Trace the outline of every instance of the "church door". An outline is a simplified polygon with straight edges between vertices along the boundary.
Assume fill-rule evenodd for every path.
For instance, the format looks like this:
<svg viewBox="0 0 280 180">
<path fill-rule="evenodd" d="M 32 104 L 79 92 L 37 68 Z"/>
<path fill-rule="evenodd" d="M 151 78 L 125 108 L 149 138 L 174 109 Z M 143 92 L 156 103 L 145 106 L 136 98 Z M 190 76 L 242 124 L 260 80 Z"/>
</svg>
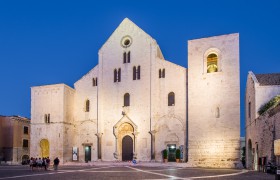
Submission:
<svg viewBox="0 0 280 180">
<path fill-rule="evenodd" d="M 168 162 L 175 162 L 176 160 L 176 144 L 170 144 L 166 145 L 168 146 Z"/>
<path fill-rule="evenodd" d="M 124 137 L 122 141 L 122 161 L 131 161 L 133 158 L 133 141 L 131 137 L 127 135 L 127 136 Z"/>
<path fill-rule="evenodd" d="M 85 162 L 88 163 L 86 162 L 91 161 L 91 146 L 85 146 Z"/>
</svg>

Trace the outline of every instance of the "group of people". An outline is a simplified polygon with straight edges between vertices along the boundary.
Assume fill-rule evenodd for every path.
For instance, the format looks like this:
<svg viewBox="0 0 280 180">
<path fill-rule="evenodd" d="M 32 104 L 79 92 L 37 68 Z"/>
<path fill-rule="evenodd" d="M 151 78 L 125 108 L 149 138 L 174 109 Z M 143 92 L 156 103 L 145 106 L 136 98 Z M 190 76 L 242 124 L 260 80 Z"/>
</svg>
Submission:
<svg viewBox="0 0 280 180">
<path fill-rule="evenodd" d="M 45 170 L 49 170 L 50 162 L 50 158 L 48 157 L 44 158 L 46 157 L 42 158 L 35 158 L 31 157 L 30 162 L 30 168 L 33 172 L 34 168 L 37 168 L 37 170 L 40 170 L 44 168 Z M 57 170 L 58 169 L 59 161 L 58 157 L 57 156 L 54 160 L 54 170 Z"/>
</svg>

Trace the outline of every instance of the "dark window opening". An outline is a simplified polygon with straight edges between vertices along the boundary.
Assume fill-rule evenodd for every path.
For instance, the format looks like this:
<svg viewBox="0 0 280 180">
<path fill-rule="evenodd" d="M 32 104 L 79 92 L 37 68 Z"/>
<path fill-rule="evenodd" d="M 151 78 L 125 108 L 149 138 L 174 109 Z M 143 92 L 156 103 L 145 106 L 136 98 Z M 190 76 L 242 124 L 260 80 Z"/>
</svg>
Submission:
<svg viewBox="0 0 280 180">
<path fill-rule="evenodd" d="M 127 55 L 127 62 L 130 63 L 130 50 Z"/>
<path fill-rule="evenodd" d="M 159 78 L 165 78 L 165 69 L 161 69 L 163 70 L 159 69 Z"/>
<path fill-rule="evenodd" d="M 133 80 L 139 80 L 140 78 L 141 73 L 140 75 L 141 72 L 140 71 L 140 66 L 137 67 L 137 69 L 134 65 L 133 70 Z"/>
<path fill-rule="evenodd" d="M 23 139 L 23 146 L 21 147 L 28 148 L 28 140 L 27 139 Z"/>
<path fill-rule="evenodd" d="M 97 78 L 93 78 L 92 80 L 92 84 L 93 86 L 97 86 Z"/>
<path fill-rule="evenodd" d="M 26 126 L 24 126 L 24 134 L 28 134 L 28 127 Z"/>
<path fill-rule="evenodd" d="M 123 55 L 123 63 L 125 64 L 126 63 L 130 63 L 130 51 L 128 52 L 124 52 Z"/>
<path fill-rule="evenodd" d="M 90 102 L 91 101 L 87 100 L 86 101 L 85 107 L 86 106 L 85 108 L 85 112 L 89 112 L 90 108 Z"/>
<path fill-rule="evenodd" d="M 117 76 L 118 74 L 116 68 L 114 71 L 114 82 L 117 82 Z"/>
<path fill-rule="evenodd" d="M 96 86 L 95 78 L 93 78 L 92 81 L 92 85 L 95 86 Z"/>
<path fill-rule="evenodd" d="M 125 108 L 126 106 L 130 106 L 130 97 L 129 93 L 126 93 L 124 96 L 124 104 Z"/>
<path fill-rule="evenodd" d="M 123 54 L 123 63 L 126 63 L 126 59 L 127 55 L 125 51 Z"/>
<path fill-rule="evenodd" d="M 249 102 L 248 105 L 248 117 L 251 118 L 251 102 Z"/>
<path fill-rule="evenodd" d="M 137 71 L 137 78 L 139 81 L 140 77 L 140 66 L 138 66 Z"/>
<path fill-rule="evenodd" d="M 130 41 L 131 40 L 127 39 L 124 41 L 124 45 L 127 46 L 130 44 Z"/>
<path fill-rule="evenodd" d="M 121 82 L 121 68 L 119 68 L 118 71 L 118 82 Z"/>
<path fill-rule="evenodd" d="M 119 70 L 115 69 L 114 72 L 114 82 L 121 82 L 121 68 L 117 69 Z"/>
<path fill-rule="evenodd" d="M 174 92 L 170 92 L 168 95 L 168 106 L 174 106 L 175 104 L 175 96 Z"/>
<path fill-rule="evenodd" d="M 136 80 L 136 67 L 134 65 L 133 70 L 133 80 Z"/>
<path fill-rule="evenodd" d="M 50 123 L 50 114 L 46 114 L 44 115 L 45 123 Z"/>
</svg>

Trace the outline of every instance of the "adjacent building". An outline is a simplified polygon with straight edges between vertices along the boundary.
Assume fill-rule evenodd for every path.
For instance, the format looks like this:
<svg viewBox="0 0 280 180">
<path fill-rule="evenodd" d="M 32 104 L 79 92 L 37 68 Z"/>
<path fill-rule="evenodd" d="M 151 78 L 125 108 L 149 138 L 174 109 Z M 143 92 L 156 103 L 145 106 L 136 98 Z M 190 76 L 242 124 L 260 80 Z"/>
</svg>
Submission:
<svg viewBox="0 0 280 180">
<path fill-rule="evenodd" d="M 16 163 L 20 163 L 25 160 L 29 159 L 29 155 L 30 153 L 29 149 L 30 145 L 30 120 L 27 118 L 22 117 L 18 116 L 1 116 L 0 114 L 0 161 L 5 162 Z"/>
<path fill-rule="evenodd" d="M 262 74 L 254 74 L 253 72 L 249 72 L 247 78 L 245 108 L 246 106 L 246 164 L 247 168 L 257 170 L 262 169 L 264 165 L 270 162 L 274 164 L 280 162 L 276 162 L 276 157 L 274 153 L 274 141 L 280 138 L 280 107 L 279 103 L 280 97 L 278 98 L 276 97 L 280 95 L 280 73 Z M 270 102 L 270 106 L 266 103 Z"/>
<path fill-rule="evenodd" d="M 175 149 L 180 148 L 183 152 L 182 161 L 188 161 L 192 166 L 215 167 L 234 167 L 239 162 L 240 154 L 240 92 L 239 69 L 239 34 L 232 34 L 192 40 L 188 41 L 188 68 L 177 65 L 165 59 L 161 50 L 155 39 L 146 33 L 126 17 L 100 49 L 98 53 L 98 64 L 74 84 L 74 88 L 61 84 L 34 86 L 31 90 L 31 157 L 44 157 L 48 156 L 52 159 L 58 157 L 64 162 L 73 161 L 84 162 L 100 160 L 105 161 L 128 161 L 135 159 L 142 161 L 162 161 L 162 150 L 167 149 L 169 153 L 169 162 L 175 160 Z"/>
</svg>

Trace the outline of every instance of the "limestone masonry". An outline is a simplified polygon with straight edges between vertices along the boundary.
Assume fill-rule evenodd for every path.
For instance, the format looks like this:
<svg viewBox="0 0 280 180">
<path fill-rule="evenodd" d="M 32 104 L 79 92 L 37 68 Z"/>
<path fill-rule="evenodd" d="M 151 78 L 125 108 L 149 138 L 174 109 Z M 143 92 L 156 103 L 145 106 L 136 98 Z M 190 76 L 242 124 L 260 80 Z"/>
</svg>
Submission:
<svg viewBox="0 0 280 180">
<path fill-rule="evenodd" d="M 266 164 L 270 163 L 280 165 L 279 154 L 274 153 L 274 140 L 280 140 L 280 103 L 276 107 L 272 107 L 262 114 L 257 113 L 263 105 L 267 103 L 273 98 L 280 95 L 280 73 L 262 74 L 254 74 L 251 70 L 248 74 L 246 88 L 246 142 L 246 165 L 247 169 L 262 170 Z M 279 157 L 277 159 L 276 155 Z"/>
<path fill-rule="evenodd" d="M 165 60 L 157 42 L 126 17 L 100 49 L 98 53 L 99 60 L 97 65 L 74 84 L 74 89 L 64 84 L 49 85 L 32 87 L 31 92 L 31 157 L 48 156 L 52 159 L 59 157 L 62 162 L 74 161 L 83 162 L 100 160 L 105 161 L 128 161 L 135 159 L 142 161 L 162 161 L 162 150 L 168 149 L 168 161 L 175 161 L 175 149 L 181 149 L 183 153 L 182 160 L 194 166 L 215 167 L 234 167 L 239 162 L 240 114 L 239 55 L 239 34 L 231 34 L 188 41 L 188 69 Z"/>
</svg>

